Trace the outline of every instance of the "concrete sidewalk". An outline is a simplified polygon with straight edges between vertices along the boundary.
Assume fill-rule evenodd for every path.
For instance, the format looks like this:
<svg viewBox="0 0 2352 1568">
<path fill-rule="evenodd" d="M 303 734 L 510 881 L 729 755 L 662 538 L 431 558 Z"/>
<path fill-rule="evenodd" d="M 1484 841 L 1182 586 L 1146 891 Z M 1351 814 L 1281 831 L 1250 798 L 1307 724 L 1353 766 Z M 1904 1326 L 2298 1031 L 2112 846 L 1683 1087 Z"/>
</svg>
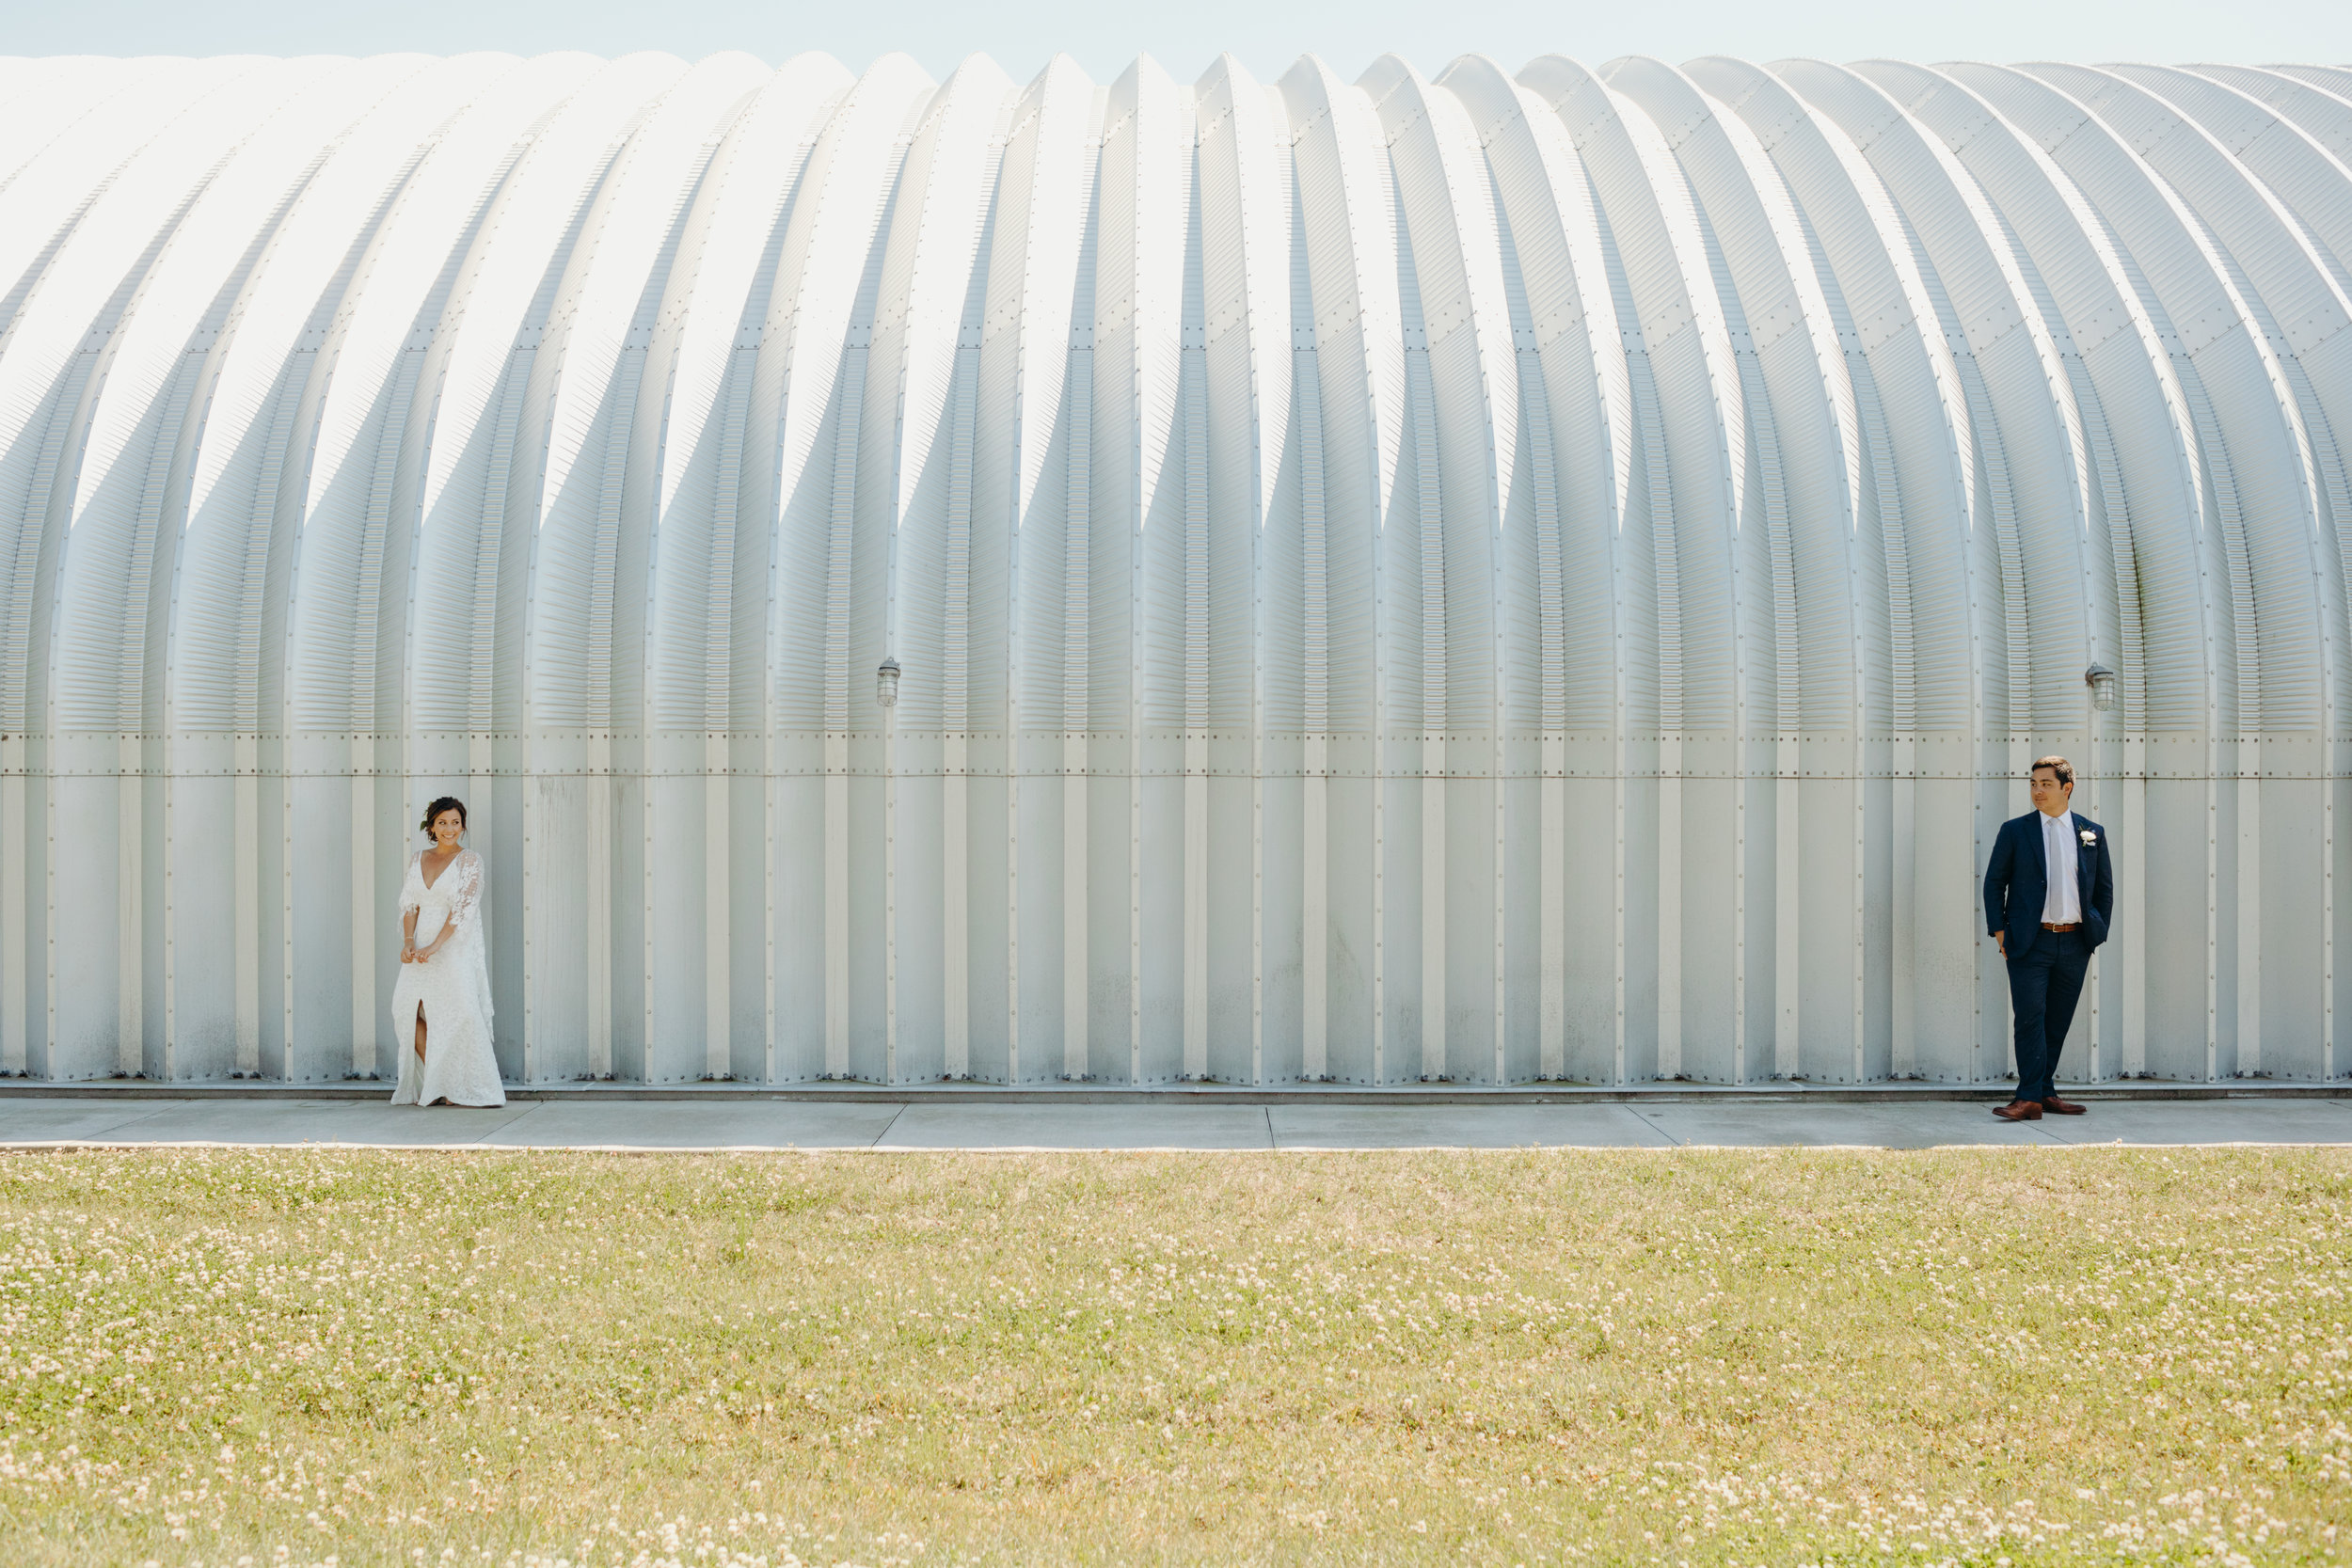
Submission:
<svg viewBox="0 0 2352 1568">
<path fill-rule="evenodd" d="M 295 1096 L 179 1099 L 118 1094 L 14 1096 L 0 1090 L 0 1150 L 67 1147 L 281 1146 L 711 1150 L 732 1149 L 1008 1150 L 1809 1147 L 2352 1145 L 2352 1089 L 2344 1098 L 2086 1099 L 2090 1114 L 2011 1125 L 1990 1115 L 1991 1101 L 1890 1098 L 1881 1104 L 1757 1098 L 1753 1103 L 1676 1098 L 1583 1104 L 1173 1101 L 942 1103 L 873 1098 L 836 1101 L 737 1096 L 700 1102 L 602 1096 L 584 1101 L 518 1100 L 501 1109 L 421 1108 Z"/>
</svg>

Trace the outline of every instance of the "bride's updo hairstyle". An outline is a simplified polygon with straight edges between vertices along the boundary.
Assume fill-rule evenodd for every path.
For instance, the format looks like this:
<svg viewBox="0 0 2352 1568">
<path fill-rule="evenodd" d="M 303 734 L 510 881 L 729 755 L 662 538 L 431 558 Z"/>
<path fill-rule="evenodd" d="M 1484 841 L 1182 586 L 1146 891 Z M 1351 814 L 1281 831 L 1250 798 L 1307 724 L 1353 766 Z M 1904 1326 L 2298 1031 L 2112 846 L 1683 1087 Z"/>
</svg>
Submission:
<svg viewBox="0 0 2352 1568">
<path fill-rule="evenodd" d="M 426 809 L 420 826 L 429 842 L 433 842 L 433 825 L 437 816 L 446 812 L 453 810 L 460 816 L 461 833 L 468 825 L 467 809 L 463 801 L 453 797 L 444 796 L 434 800 Z"/>
</svg>

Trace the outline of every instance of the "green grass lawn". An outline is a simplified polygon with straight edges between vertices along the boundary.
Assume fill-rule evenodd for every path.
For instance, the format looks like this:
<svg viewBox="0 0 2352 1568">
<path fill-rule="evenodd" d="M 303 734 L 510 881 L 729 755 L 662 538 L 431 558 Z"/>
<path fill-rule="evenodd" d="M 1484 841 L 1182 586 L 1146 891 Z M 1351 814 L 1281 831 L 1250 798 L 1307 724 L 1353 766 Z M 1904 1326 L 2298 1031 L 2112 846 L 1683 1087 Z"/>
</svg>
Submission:
<svg viewBox="0 0 2352 1568">
<path fill-rule="evenodd" d="M 0 1563 L 204 1565 L 1106 1562 L 2325 1562 L 2352 1543 L 2352 1156 L 2325 1150 L 2037 1150 L 639 1157 L 551 1153 L 165 1150 L 0 1157 Z"/>
</svg>

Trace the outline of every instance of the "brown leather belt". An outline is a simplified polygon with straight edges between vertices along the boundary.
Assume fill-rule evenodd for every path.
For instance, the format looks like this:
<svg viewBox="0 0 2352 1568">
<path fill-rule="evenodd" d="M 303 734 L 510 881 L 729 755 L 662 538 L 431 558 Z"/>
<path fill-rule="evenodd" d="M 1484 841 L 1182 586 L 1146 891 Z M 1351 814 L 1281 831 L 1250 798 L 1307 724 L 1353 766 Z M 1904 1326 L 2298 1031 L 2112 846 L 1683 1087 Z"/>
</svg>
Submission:
<svg viewBox="0 0 2352 1568">
<path fill-rule="evenodd" d="M 2081 929 L 2081 923 L 2058 923 L 2042 922 L 2042 930 L 2057 932 L 2070 932 Z"/>
</svg>

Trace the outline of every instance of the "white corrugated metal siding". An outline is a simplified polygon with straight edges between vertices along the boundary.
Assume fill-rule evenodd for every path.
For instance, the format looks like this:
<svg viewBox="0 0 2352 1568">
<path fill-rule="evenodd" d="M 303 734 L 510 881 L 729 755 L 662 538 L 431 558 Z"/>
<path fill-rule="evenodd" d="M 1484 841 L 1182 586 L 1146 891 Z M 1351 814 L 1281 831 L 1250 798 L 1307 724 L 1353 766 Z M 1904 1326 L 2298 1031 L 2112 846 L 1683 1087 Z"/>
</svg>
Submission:
<svg viewBox="0 0 2352 1568">
<path fill-rule="evenodd" d="M 0 62 L 0 1073 L 318 1080 L 373 1073 L 386 1057 L 397 881 L 422 800 L 459 793 L 488 861 L 499 1052 L 513 1079 L 1226 1082 L 1995 1080 L 2007 1070 L 2007 994 L 1976 903 L 1983 855 L 2038 752 L 2076 758 L 2079 807 L 2114 832 L 2121 908 L 2068 1063 L 2090 1077 L 2335 1076 L 2333 906 L 2352 635 L 2352 75 L 2318 68 L 1998 66 L 1462 59 L 1433 78 L 1391 56 L 1348 85 L 1311 56 L 1270 84 L 1226 57 L 1187 86 L 1146 59 L 1104 87 L 1062 58 L 1025 86 L 977 56 L 937 84 L 911 62 L 477 56 Z M 2116 707 L 2093 710 L 2084 669 L 2120 672 Z M 904 669 L 895 709 L 874 689 L 885 655 Z"/>
</svg>

